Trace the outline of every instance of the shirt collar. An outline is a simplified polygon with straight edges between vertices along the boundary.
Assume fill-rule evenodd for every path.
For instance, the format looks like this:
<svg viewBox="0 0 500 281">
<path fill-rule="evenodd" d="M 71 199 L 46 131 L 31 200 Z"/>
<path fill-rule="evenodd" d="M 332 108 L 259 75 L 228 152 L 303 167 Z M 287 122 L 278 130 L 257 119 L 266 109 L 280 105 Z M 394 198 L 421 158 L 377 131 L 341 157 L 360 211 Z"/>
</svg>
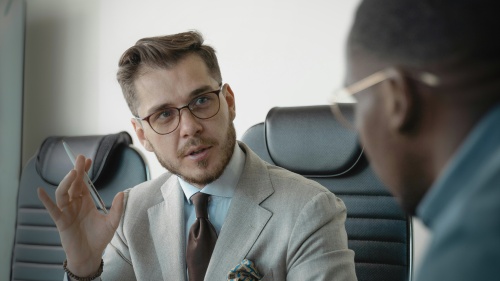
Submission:
<svg viewBox="0 0 500 281">
<path fill-rule="evenodd" d="M 179 176 L 177 177 L 185 196 L 188 203 L 191 204 L 190 198 L 197 192 L 201 192 L 212 195 L 217 196 L 229 198 L 233 197 L 236 186 L 242 173 L 245 161 L 245 154 L 239 146 L 240 145 L 236 144 L 231 158 L 224 171 L 218 179 L 207 185 L 201 190 L 189 183 L 184 180 Z"/>
<path fill-rule="evenodd" d="M 484 118 L 475 126 L 441 174 L 426 194 L 417 208 L 417 214 L 422 220 L 425 225 L 432 228 L 433 224 L 449 205 L 457 195 L 467 189 L 469 184 L 478 184 L 479 179 L 475 175 L 482 174 L 475 171 L 488 169 L 489 168 L 479 165 L 491 156 L 491 151 L 498 150 L 500 146 L 497 141 L 500 137 L 500 133 L 497 128 L 500 121 L 500 104 L 486 114 Z M 448 204 L 443 204 L 443 202 L 448 202 Z"/>
</svg>

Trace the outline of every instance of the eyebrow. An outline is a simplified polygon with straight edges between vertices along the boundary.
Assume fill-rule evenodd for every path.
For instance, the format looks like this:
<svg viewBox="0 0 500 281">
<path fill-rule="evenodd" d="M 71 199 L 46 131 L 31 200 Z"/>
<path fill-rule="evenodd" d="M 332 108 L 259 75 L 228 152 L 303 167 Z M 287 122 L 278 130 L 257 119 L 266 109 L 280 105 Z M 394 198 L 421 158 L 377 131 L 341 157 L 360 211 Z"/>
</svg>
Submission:
<svg viewBox="0 0 500 281">
<path fill-rule="evenodd" d="M 199 95 L 212 91 L 214 91 L 210 85 L 204 85 L 192 91 L 188 94 L 188 98 L 191 100 L 189 102 L 194 98 Z M 147 111 L 146 116 L 150 116 L 151 114 L 155 113 L 160 110 L 162 110 L 168 108 L 177 108 L 168 103 L 164 103 L 153 107 L 151 108 Z"/>
</svg>

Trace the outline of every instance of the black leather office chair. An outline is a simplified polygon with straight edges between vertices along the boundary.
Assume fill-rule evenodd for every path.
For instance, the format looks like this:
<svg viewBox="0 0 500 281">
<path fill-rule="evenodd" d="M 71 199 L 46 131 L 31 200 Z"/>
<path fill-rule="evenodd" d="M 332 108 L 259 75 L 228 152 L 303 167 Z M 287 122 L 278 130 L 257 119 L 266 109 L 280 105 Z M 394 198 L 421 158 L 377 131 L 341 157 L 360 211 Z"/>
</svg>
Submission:
<svg viewBox="0 0 500 281">
<path fill-rule="evenodd" d="M 349 248 L 355 251 L 355 264 L 358 281 L 396 281 L 411 280 L 412 266 L 412 235 L 411 218 L 402 211 L 398 204 L 374 174 L 363 154 L 363 150 L 358 141 L 356 133 L 344 126 L 334 118 L 328 106 L 306 106 L 304 107 L 294 107 L 274 108 L 270 110 L 264 123 L 257 124 L 246 131 L 241 140 L 265 160 L 270 163 L 287 169 L 319 182 L 343 200 L 347 208 L 346 228 L 348 236 Z M 352 106 L 346 104 L 342 106 L 342 112 L 352 118 Z"/>
<path fill-rule="evenodd" d="M 44 141 L 36 155 L 30 159 L 22 172 L 18 198 L 18 206 L 15 241 L 12 262 L 11 280 L 62 280 L 64 272 L 61 265 L 65 259 L 65 254 L 61 246 L 59 234 L 52 220 L 37 195 L 37 187 L 43 187 L 54 201 L 54 191 L 60 181 L 73 167 L 71 162 L 62 145 L 61 140 L 65 140 L 76 155 L 81 154 L 93 159 L 93 164 L 88 173 L 108 209 L 117 192 L 135 185 L 149 179 L 149 172 L 147 164 L 141 153 L 132 146 L 132 140 L 129 134 L 125 132 L 115 134 L 88 136 L 49 137 Z"/>
</svg>

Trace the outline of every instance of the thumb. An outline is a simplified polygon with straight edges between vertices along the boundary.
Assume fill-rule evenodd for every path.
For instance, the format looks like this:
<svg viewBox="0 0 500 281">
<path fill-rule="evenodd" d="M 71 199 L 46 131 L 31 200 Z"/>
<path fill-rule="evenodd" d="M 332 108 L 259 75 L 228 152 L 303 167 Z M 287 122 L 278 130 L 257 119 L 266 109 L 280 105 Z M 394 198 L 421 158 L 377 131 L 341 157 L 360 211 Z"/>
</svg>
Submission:
<svg viewBox="0 0 500 281">
<path fill-rule="evenodd" d="M 124 207 L 124 196 L 125 196 L 124 192 L 120 192 L 114 197 L 110 211 L 108 215 L 110 224 L 111 224 L 114 230 L 116 230 L 121 219 Z"/>
</svg>

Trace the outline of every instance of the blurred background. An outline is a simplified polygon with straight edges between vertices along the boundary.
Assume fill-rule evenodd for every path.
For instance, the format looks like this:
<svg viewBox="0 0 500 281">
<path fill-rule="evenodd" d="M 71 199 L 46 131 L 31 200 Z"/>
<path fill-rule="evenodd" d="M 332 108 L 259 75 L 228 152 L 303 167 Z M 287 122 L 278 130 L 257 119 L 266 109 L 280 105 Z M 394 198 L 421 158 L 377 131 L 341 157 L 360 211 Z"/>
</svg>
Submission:
<svg viewBox="0 0 500 281">
<path fill-rule="evenodd" d="M 217 51 L 224 82 L 229 83 L 235 93 L 237 113 L 235 124 L 238 138 L 251 126 L 264 120 L 269 109 L 276 106 L 292 106 L 326 104 L 332 91 L 342 85 L 344 70 L 344 54 L 345 40 L 359 0 L 343 1 L 311 0 L 265 0 L 243 1 L 221 0 L 206 1 L 196 0 L 177 1 L 167 0 L 0 0 L 0 130 L 1 134 L 0 233 L 0 280 L 8 280 L 14 229 L 18 179 L 22 166 L 33 156 L 43 140 L 50 135 L 110 134 L 125 130 L 133 136 L 135 143 L 149 160 L 153 178 L 164 172 L 153 154 L 144 150 L 137 139 L 130 123 L 131 116 L 115 77 L 119 56 L 140 38 L 174 33 L 197 29 Z M 428 240 L 428 234 L 419 221 L 415 221 L 415 258 L 417 263 Z"/>
</svg>

